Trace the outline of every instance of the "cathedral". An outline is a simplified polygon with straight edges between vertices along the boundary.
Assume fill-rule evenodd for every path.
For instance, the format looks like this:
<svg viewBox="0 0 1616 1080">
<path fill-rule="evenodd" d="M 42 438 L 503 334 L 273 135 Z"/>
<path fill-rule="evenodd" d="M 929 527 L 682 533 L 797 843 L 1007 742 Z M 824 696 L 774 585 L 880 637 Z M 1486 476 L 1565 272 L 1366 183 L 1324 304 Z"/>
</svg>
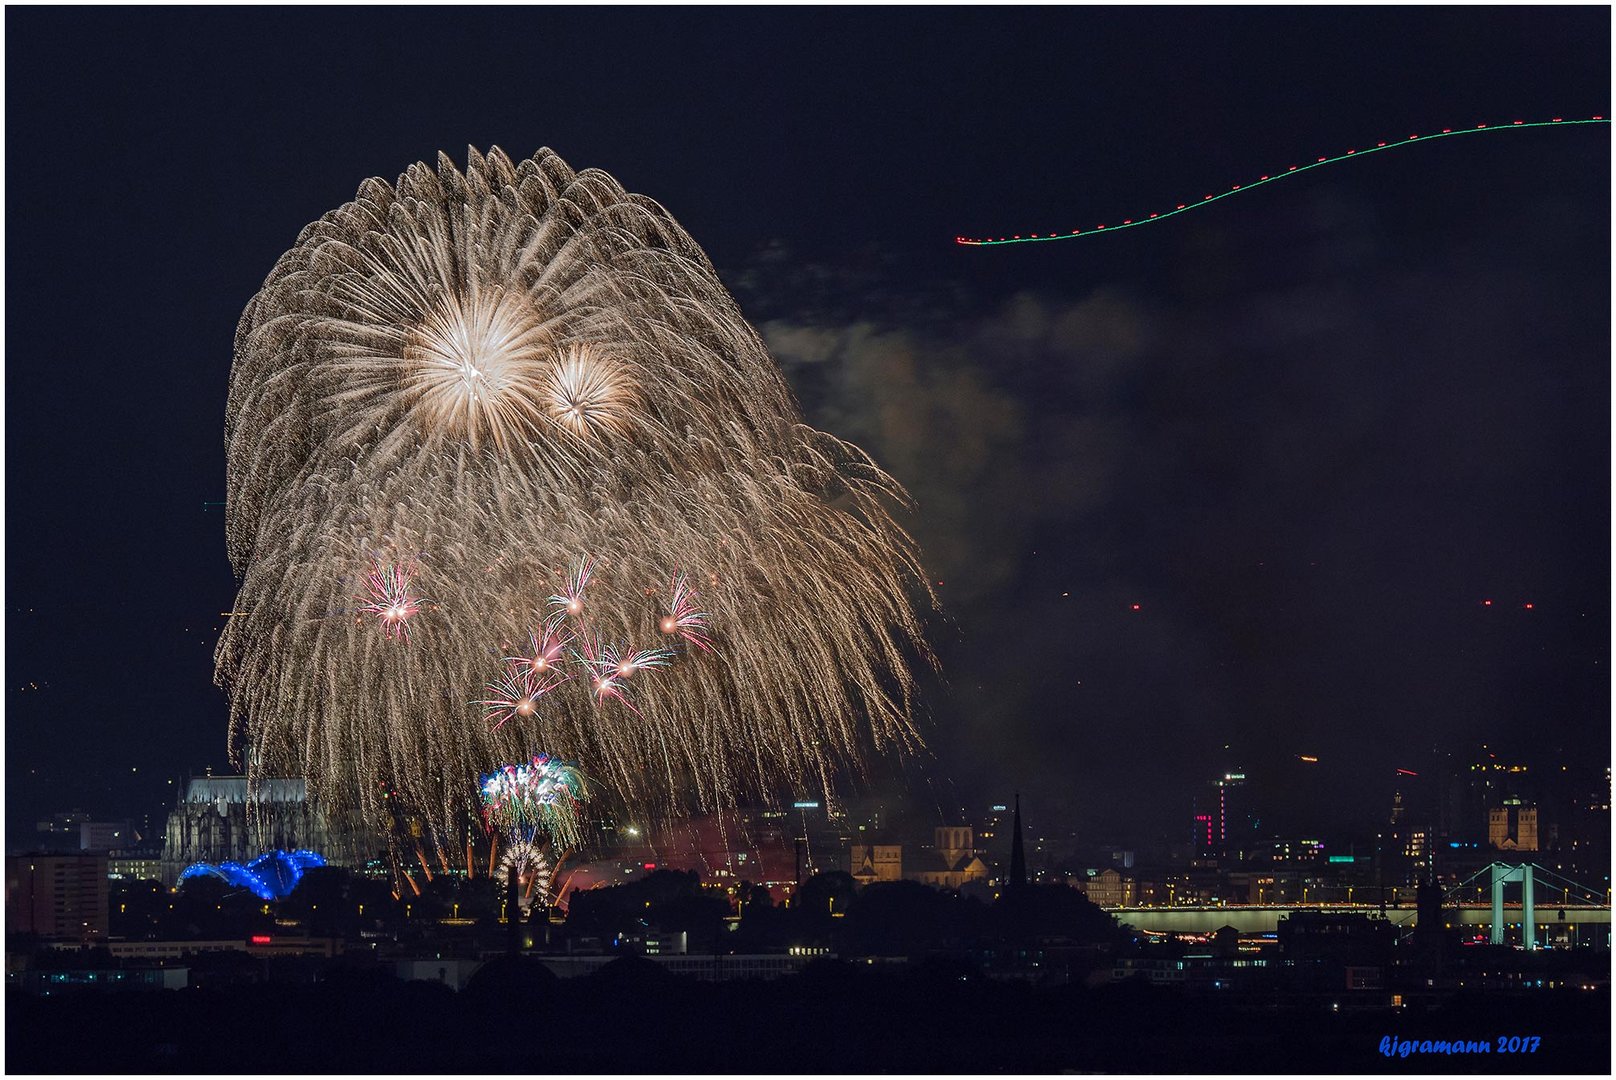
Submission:
<svg viewBox="0 0 1616 1080">
<path fill-rule="evenodd" d="M 218 864 L 228 861 L 245 864 L 266 852 L 304 849 L 320 853 L 329 865 L 340 866 L 362 862 L 369 852 L 351 836 L 330 830 L 322 816 L 308 803 L 304 781 L 297 779 L 270 779 L 262 782 L 253 795 L 250 819 L 247 781 L 245 776 L 208 776 L 190 779 L 181 802 L 168 816 L 160 870 L 161 881 L 172 887 L 186 867 L 199 862 Z"/>
</svg>

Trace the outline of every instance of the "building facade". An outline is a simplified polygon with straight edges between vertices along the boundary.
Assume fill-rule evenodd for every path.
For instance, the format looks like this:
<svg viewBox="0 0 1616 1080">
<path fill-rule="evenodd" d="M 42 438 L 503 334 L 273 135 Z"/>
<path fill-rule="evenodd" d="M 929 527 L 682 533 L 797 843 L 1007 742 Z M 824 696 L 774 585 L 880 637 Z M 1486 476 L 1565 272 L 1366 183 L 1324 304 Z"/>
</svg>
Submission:
<svg viewBox="0 0 1616 1080">
<path fill-rule="evenodd" d="M 1539 847 L 1538 824 L 1538 812 L 1536 807 L 1523 805 L 1519 799 L 1506 799 L 1504 805 L 1489 810 L 1489 842 L 1494 849 L 1509 851 L 1537 851 Z"/>
<path fill-rule="evenodd" d="M 79 848 L 83 851 L 105 852 L 134 846 L 141 837 L 129 822 L 96 822 L 86 821 L 79 824 Z"/>
<path fill-rule="evenodd" d="M 180 804 L 169 814 L 159 876 L 165 885 L 174 885 L 185 868 L 194 863 L 247 862 L 268 851 L 312 850 L 324 856 L 329 866 L 361 865 L 371 849 L 361 838 L 334 832 L 308 801 L 302 779 L 271 779 L 263 782 L 250 800 L 245 776 L 207 776 L 190 780 Z"/>
<path fill-rule="evenodd" d="M 1102 907 L 1131 907 L 1139 900 L 1135 878 L 1122 874 L 1117 868 L 1106 868 L 1073 883 L 1093 903 Z"/>
<path fill-rule="evenodd" d="M 104 941 L 108 933 L 108 904 L 107 859 L 101 855 L 42 854 L 10 856 L 6 860 L 6 932 L 32 934 L 47 938 L 88 943 Z"/>
<path fill-rule="evenodd" d="M 971 882 L 986 882 L 990 876 L 989 868 L 975 851 L 973 829 L 969 826 L 942 826 L 934 829 L 934 842 L 931 849 L 922 849 L 903 877 L 939 888 L 958 889 Z"/>
<path fill-rule="evenodd" d="M 870 883 L 902 880 L 903 875 L 902 844 L 853 844 L 849 846 L 848 871 L 856 883 L 862 886 Z"/>
</svg>

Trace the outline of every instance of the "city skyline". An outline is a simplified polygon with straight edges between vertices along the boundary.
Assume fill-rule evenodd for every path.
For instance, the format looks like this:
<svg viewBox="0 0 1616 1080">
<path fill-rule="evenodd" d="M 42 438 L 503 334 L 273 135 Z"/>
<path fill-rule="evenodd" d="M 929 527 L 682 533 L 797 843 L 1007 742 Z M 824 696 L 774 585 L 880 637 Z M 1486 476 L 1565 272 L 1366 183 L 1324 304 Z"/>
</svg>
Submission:
<svg viewBox="0 0 1616 1080">
<path fill-rule="evenodd" d="M 334 60 L 363 29 L 356 15 L 107 14 L 70 61 L 46 46 L 13 55 L 12 137 L 60 166 L 14 174 L 12 254 L 37 270 L 12 277 L 7 809 L 14 824 L 72 807 L 166 806 L 179 776 L 225 762 L 225 700 L 212 685 L 212 652 L 234 592 L 222 537 L 224 390 L 236 317 L 296 230 L 374 176 L 473 142 L 528 153 L 544 144 L 654 195 L 692 231 L 786 373 L 810 423 L 863 445 L 917 497 L 911 522 L 943 607 L 930 629 L 943 677 L 923 687 L 921 721 L 933 757 L 878 763 L 877 784 L 911 790 L 922 809 L 1019 789 L 1053 816 L 1101 829 L 1177 827 L 1160 794 L 1185 788 L 1225 746 L 1254 775 L 1277 776 L 1303 755 L 1321 759 L 1315 782 L 1282 792 L 1295 816 L 1357 815 L 1353 795 L 1430 748 L 1476 741 L 1608 758 L 1608 129 L 1519 132 L 1407 149 L 1291 182 L 1159 228 L 1036 248 L 960 249 L 955 235 L 1097 220 L 1288 159 L 1427 127 L 1608 111 L 1607 11 L 1173 13 L 1175 33 L 1138 44 L 1159 12 L 958 13 L 926 29 L 896 13 L 701 15 L 705 39 L 650 13 L 618 20 L 605 99 L 590 80 L 524 76 L 509 57 L 504 94 L 368 77 Z M 404 58 L 453 40 L 499 42 L 502 16 L 401 13 L 379 30 Z M 734 108 L 728 75 L 691 75 L 668 97 L 666 39 L 766 89 L 717 130 L 697 121 Z M 556 12 L 542 24 L 559 72 L 601 25 L 596 16 Z M 740 40 L 812 45 L 815 66 L 757 67 Z M 68 13 L 8 12 L 19 32 L 77 26 Z M 1091 40 L 1086 68 L 1065 64 L 1055 41 Z M 905 107 L 867 111 L 857 101 L 884 93 Z M 875 48 L 886 36 L 909 42 L 903 58 Z M 65 415 L 106 417 L 88 435 Z"/>
</svg>

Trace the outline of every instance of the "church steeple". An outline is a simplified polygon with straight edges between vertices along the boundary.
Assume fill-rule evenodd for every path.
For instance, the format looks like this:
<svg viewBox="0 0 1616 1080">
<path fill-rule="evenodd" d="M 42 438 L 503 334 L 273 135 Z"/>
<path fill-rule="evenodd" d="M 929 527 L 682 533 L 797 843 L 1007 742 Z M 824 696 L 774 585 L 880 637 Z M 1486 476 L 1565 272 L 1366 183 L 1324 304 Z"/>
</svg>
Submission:
<svg viewBox="0 0 1616 1080">
<path fill-rule="evenodd" d="M 1013 827 L 1013 836 L 1009 883 L 1009 888 L 1018 890 L 1024 888 L 1027 884 L 1023 834 L 1019 803 L 1019 792 L 1015 797 L 1015 805 Z"/>
</svg>

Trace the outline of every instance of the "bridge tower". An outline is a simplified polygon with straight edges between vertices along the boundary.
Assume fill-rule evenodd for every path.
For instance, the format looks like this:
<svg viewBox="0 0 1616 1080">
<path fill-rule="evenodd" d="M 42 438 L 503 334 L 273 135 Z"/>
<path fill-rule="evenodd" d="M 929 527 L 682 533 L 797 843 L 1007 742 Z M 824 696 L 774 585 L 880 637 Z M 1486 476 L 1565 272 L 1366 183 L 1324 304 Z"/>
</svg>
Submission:
<svg viewBox="0 0 1616 1080">
<path fill-rule="evenodd" d="M 1537 946 L 1535 935 L 1535 909 L 1533 865 L 1529 863 L 1513 866 L 1495 862 L 1491 864 L 1492 912 L 1490 944 L 1504 944 L 1504 887 L 1506 883 L 1520 881 L 1522 888 L 1522 916 L 1523 944 L 1526 950 L 1535 950 Z"/>
</svg>

